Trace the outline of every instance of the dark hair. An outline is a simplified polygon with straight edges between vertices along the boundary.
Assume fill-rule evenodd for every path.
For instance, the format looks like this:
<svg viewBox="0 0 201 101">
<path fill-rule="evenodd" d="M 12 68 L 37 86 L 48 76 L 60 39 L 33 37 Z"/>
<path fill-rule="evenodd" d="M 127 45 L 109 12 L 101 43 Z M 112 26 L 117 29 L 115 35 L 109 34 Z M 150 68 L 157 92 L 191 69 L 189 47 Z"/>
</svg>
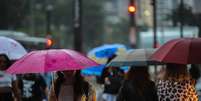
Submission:
<svg viewBox="0 0 201 101">
<path fill-rule="evenodd" d="M 164 79 L 167 80 L 169 78 L 173 79 L 174 80 L 179 80 L 177 79 L 188 77 L 189 75 L 188 76 L 187 66 L 183 64 L 179 64 L 169 63 L 166 65 L 166 71 Z"/>
<path fill-rule="evenodd" d="M 134 67 L 132 66 L 128 72 L 126 80 L 131 81 L 131 82 L 135 88 L 138 94 L 141 95 L 143 94 L 145 88 L 146 90 L 147 86 L 149 86 L 150 82 L 151 81 L 149 77 L 150 77 L 148 70 L 148 67 L 144 66 L 138 66 Z"/>
<path fill-rule="evenodd" d="M 80 70 L 77 70 L 75 74 L 74 79 L 75 80 L 73 85 L 74 89 L 73 87 L 74 91 L 74 101 L 76 101 L 77 98 L 81 95 L 86 94 L 84 95 L 88 96 L 89 88 L 89 83 L 86 81 L 84 79 L 81 75 L 80 72 Z M 54 88 L 57 99 L 60 91 L 61 85 L 64 81 L 64 77 L 63 73 L 59 72 L 57 72 L 58 77 L 55 82 L 54 85 L 55 83 L 55 88 Z"/>
<path fill-rule="evenodd" d="M 1 56 L 4 57 L 6 60 L 6 66 L 5 70 L 11 66 L 11 62 L 7 55 L 5 54 L 0 54 L 0 58 Z M 0 66 L 0 68 L 1 68 L 1 67 Z"/>
<path fill-rule="evenodd" d="M 191 67 L 189 71 L 192 78 L 196 80 L 196 81 L 200 78 L 201 74 L 200 73 L 200 69 L 198 68 L 201 68 L 197 65 L 191 65 Z"/>
<path fill-rule="evenodd" d="M 149 75 L 148 71 L 148 67 L 144 66 L 134 66 L 136 67 L 132 66 L 128 72 L 127 76 L 127 80 L 135 80 L 133 81 L 138 80 L 149 80 L 150 75 Z"/>
</svg>

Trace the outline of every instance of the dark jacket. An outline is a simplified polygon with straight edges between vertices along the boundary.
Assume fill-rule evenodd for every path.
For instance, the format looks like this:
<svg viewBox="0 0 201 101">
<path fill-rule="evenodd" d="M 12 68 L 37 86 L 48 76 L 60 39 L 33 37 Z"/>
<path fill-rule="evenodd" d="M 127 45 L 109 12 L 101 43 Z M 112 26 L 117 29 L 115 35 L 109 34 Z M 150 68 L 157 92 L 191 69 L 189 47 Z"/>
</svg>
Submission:
<svg viewBox="0 0 201 101">
<path fill-rule="evenodd" d="M 31 75 L 33 76 L 25 77 L 20 77 L 19 80 L 19 84 L 21 91 L 22 101 L 41 101 L 46 98 L 45 90 L 46 90 L 47 85 L 45 81 L 41 75 Z"/>
<path fill-rule="evenodd" d="M 109 68 L 104 68 L 104 69 L 101 75 L 101 83 L 104 84 L 104 93 L 112 94 L 116 94 L 114 95 L 118 94 L 119 89 L 121 86 L 123 78 L 123 74 L 124 72 L 120 69 L 116 67 L 113 68 L 114 67 L 109 67 L 112 68 L 112 72 L 111 70 L 109 73 Z M 110 84 L 106 84 L 105 81 L 106 76 L 109 80 Z"/>
<path fill-rule="evenodd" d="M 133 82 L 131 81 L 126 80 L 122 86 L 117 97 L 117 101 L 158 101 L 157 91 L 156 90 L 154 82 L 150 81 L 148 81 L 144 87 L 142 88 L 144 89 L 139 89 L 141 88 L 137 87 L 135 83 L 131 83 Z"/>
<path fill-rule="evenodd" d="M 118 94 L 118 92 L 121 86 L 123 78 L 119 76 L 115 77 L 108 77 L 109 80 L 111 84 L 107 85 L 108 84 L 105 84 L 104 91 L 104 93 L 113 94 Z"/>
</svg>

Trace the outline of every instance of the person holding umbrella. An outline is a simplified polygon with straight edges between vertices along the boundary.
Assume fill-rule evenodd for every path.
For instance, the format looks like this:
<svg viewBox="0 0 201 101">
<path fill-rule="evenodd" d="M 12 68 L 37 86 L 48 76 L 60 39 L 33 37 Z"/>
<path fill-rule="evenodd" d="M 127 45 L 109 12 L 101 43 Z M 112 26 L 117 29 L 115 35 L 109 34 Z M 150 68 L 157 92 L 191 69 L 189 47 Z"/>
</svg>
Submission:
<svg viewBox="0 0 201 101">
<path fill-rule="evenodd" d="M 49 101 L 96 101 L 96 97 L 95 92 L 92 88 L 92 86 L 86 81 L 84 79 L 80 74 L 80 72 L 78 69 L 77 71 L 71 70 L 73 71 L 69 71 L 57 72 L 57 76 L 58 76 L 56 80 L 55 80 L 51 89 L 50 95 L 49 97 Z"/>
<path fill-rule="evenodd" d="M 95 101 L 96 99 L 95 92 L 92 88 L 90 84 L 81 76 L 80 71 L 82 69 L 93 66 L 100 66 L 97 63 L 85 56 L 80 53 L 73 50 L 67 49 L 49 49 L 51 50 L 47 50 L 33 51 L 27 54 L 14 63 L 13 65 L 6 70 L 7 73 L 14 74 L 21 74 L 38 73 L 57 72 L 58 76 L 58 77 L 54 82 L 52 85 L 48 101 Z"/>
<path fill-rule="evenodd" d="M 166 67 L 165 73 L 163 77 L 159 80 L 158 79 L 156 86 L 157 84 L 157 91 L 159 98 L 160 101 L 166 100 L 173 101 L 177 100 L 178 101 L 198 101 L 198 97 L 196 93 L 195 87 L 195 80 L 191 78 L 190 74 L 188 73 L 186 65 L 182 64 L 170 63 L 168 63 Z"/>
<path fill-rule="evenodd" d="M 148 67 L 146 66 L 132 66 L 128 73 L 127 77 L 122 86 L 120 89 L 120 90 L 117 97 L 117 101 L 158 101 L 158 98 L 156 89 L 155 84 L 154 82 L 150 80 L 148 71 Z"/>
<path fill-rule="evenodd" d="M 0 54 L 0 101 L 20 101 L 20 88 L 19 90 L 17 83 L 18 85 L 17 77 L 14 75 L 10 75 L 4 72 L 11 64 L 11 62 L 9 58 L 8 59 L 7 55 L 3 54 Z M 14 98 L 13 96 L 14 94 Z"/>
<path fill-rule="evenodd" d="M 100 80 L 101 82 L 104 86 L 104 88 L 102 96 L 103 101 L 116 101 L 116 97 L 121 86 L 123 79 L 124 71 L 119 68 L 120 67 L 108 66 L 110 67 L 105 67 L 102 72 L 101 75 Z M 114 54 L 113 55 L 109 57 L 107 63 L 108 63 L 114 58 L 118 55 Z"/>
<path fill-rule="evenodd" d="M 200 55 L 201 48 L 200 46 L 201 42 L 201 38 L 177 38 L 179 39 L 174 39 L 167 42 L 158 49 L 151 57 L 151 59 L 160 62 L 166 63 L 166 69 L 162 78 L 157 81 L 157 91 L 159 98 L 160 101 L 166 100 L 173 101 L 198 101 L 198 96 L 195 89 L 195 81 L 189 73 L 187 68 L 187 64 L 200 64 L 201 62 L 201 53 Z"/>
</svg>

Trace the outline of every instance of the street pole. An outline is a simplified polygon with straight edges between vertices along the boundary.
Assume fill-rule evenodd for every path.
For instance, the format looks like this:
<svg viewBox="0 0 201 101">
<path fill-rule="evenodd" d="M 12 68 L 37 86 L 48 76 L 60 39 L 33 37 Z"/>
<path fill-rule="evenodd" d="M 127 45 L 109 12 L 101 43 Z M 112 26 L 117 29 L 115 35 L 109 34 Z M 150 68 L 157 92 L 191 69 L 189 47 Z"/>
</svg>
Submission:
<svg viewBox="0 0 201 101">
<path fill-rule="evenodd" d="M 51 31 L 50 27 L 51 23 L 51 14 L 53 7 L 52 9 L 52 5 L 47 5 L 46 12 L 46 33 L 47 35 L 51 35 Z"/>
<path fill-rule="evenodd" d="M 183 21 L 183 14 L 184 16 L 183 12 L 184 14 L 183 10 L 184 6 L 184 1 L 182 0 L 180 2 L 180 17 L 181 15 L 180 20 L 180 37 L 183 38 L 183 24 L 184 26 Z"/>
<path fill-rule="evenodd" d="M 34 0 L 29 0 L 30 10 L 30 28 L 31 26 L 30 31 L 31 35 L 33 36 L 35 32 L 35 25 L 34 12 L 34 7 L 33 7 L 35 4 Z"/>
<path fill-rule="evenodd" d="M 153 10 L 153 48 L 157 48 L 157 0 L 153 0 L 152 2 Z M 157 74 L 157 67 L 155 64 L 154 68 L 155 76 L 156 77 Z M 155 77 L 155 80 L 157 79 Z"/>
<path fill-rule="evenodd" d="M 73 28 L 74 26 L 74 49 L 78 51 L 82 52 L 82 36 L 83 38 L 81 31 L 82 33 L 82 0 L 74 0 L 74 10 L 73 8 L 74 12 L 73 11 L 74 15 L 73 13 L 74 17 L 74 20 L 73 18 L 74 23 Z"/>
<path fill-rule="evenodd" d="M 52 33 L 51 33 L 51 28 L 50 28 L 51 27 L 51 13 L 52 13 L 53 7 L 51 4 L 48 4 L 46 3 L 46 38 L 47 38 L 47 41 L 49 40 L 52 40 L 52 35 L 51 35 Z M 46 45 L 46 49 L 48 49 L 51 48 L 52 45 L 49 46 L 47 45 Z M 48 43 L 48 42 L 47 42 Z M 52 44 L 52 43 L 51 44 Z"/>
<path fill-rule="evenodd" d="M 157 0 L 153 0 L 152 2 L 153 10 L 153 48 L 157 48 Z"/>
<path fill-rule="evenodd" d="M 137 38 L 137 34 L 136 31 L 137 33 L 136 29 L 137 31 L 136 26 L 136 22 L 135 18 L 136 20 L 135 14 L 136 16 L 136 9 L 135 0 L 130 0 L 129 4 L 130 5 L 128 6 L 132 8 L 133 6 L 133 11 L 132 9 L 128 8 L 129 15 L 130 19 L 130 28 L 129 37 L 131 48 L 136 48 L 137 46 L 137 41 L 136 36 Z"/>
</svg>

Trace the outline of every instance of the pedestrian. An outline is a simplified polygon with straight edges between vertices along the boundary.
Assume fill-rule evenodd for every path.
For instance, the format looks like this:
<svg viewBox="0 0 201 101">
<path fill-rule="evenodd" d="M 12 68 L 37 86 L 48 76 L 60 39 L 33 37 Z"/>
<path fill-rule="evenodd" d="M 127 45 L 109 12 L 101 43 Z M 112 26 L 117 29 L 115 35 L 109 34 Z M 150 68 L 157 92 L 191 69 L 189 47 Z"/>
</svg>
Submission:
<svg viewBox="0 0 201 101">
<path fill-rule="evenodd" d="M 168 63 L 166 66 L 165 74 L 163 78 L 158 80 L 157 81 L 156 86 L 157 84 L 157 92 L 160 101 L 198 101 L 198 97 L 196 93 L 195 86 L 195 79 L 194 81 L 188 72 L 187 67 L 187 66 L 183 64 Z"/>
<path fill-rule="evenodd" d="M 116 101 L 116 97 L 121 86 L 123 78 L 123 74 L 121 69 L 118 68 L 120 67 L 107 67 L 107 68 L 103 77 L 102 77 L 104 85 L 104 89 L 102 97 L 104 101 Z"/>
<path fill-rule="evenodd" d="M 18 83 L 16 75 L 10 75 L 4 72 L 11 64 L 11 62 L 9 58 L 8 59 L 7 55 L 3 54 L 0 54 L 0 101 L 20 101 L 20 88 L 19 90 L 17 83 L 18 85 L 17 81 Z"/>
<path fill-rule="evenodd" d="M 116 96 L 120 87 L 121 87 L 122 82 L 123 78 L 123 74 L 124 74 L 123 70 L 122 70 L 118 67 L 110 67 L 112 66 L 104 68 L 101 74 L 100 79 L 100 83 L 104 85 L 104 89 L 102 95 L 102 100 L 105 101 L 116 101 Z M 114 54 L 112 55 L 108 58 L 108 59 L 106 63 L 107 64 L 118 55 Z"/>
<path fill-rule="evenodd" d="M 155 84 L 154 82 L 150 80 L 150 77 L 148 71 L 148 67 L 146 66 L 138 66 L 134 67 L 132 66 L 128 72 L 128 73 L 124 82 L 122 86 L 119 91 L 117 98 L 117 101 L 158 101 L 157 93 L 156 89 Z"/>
<path fill-rule="evenodd" d="M 49 97 L 49 101 L 96 101 L 96 95 L 94 90 L 90 84 L 86 81 L 84 79 L 81 75 L 79 70 L 76 71 L 72 70 L 71 71 L 67 71 L 57 72 L 57 76 L 58 76 L 54 82 L 52 86 L 51 91 Z"/>
<path fill-rule="evenodd" d="M 47 95 L 48 91 L 47 93 L 48 88 L 46 83 L 42 76 L 39 74 L 24 74 L 20 76 L 19 79 L 19 83 L 18 81 L 19 85 L 18 83 L 20 90 L 21 88 L 21 100 L 24 101 L 46 101 L 47 99 L 48 93 Z"/>
<path fill-rule="evenodd" d="M 199 67 L 200 69 L 199 65 L 192 64 L 190 70 L 189 68 L 189 72 L 191 76 L 196 82 L 196 84 L 201 75 L 200 71 Z"/>
</svg>

